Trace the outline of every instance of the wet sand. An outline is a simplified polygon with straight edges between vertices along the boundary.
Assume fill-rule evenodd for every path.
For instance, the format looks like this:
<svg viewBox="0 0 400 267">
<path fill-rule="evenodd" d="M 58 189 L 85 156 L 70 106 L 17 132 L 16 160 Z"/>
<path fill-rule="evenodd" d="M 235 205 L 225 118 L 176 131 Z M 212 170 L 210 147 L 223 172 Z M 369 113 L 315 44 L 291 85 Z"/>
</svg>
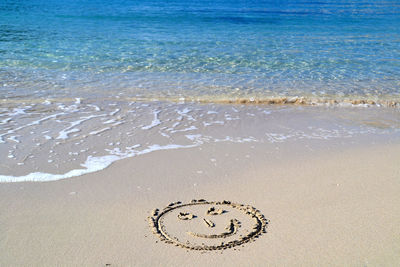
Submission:
<svg viewBox="0 0 400 267">
<path fill-rule="evenodd" d="M 329 141 L 288 142 L 280 145 L 243 143 L 212 143 L 197 147 L 175 150 L 157 151 L 140 156 L 121 160 L 102 171 L 59 181 L 39 183 L 0 183 L 0 266 L 228 266 L 238 265 L 245 266 L 397 266 L 400 262 L 400 161 L 400 141 L 396 138 L 365 139 L 358 142 L 340 139 Z M 167 207 L 169 203 L 179 201 L 186 203 L 194 199 L 205 199 L 209 201 L 220 201 L 227 200 L 253 206 L 263 214 L 268 222 L 265 232 L 252 242 L 231 248 L 209 251 L 194 251 L 166 243 L 153 234 L 148 219 L 154 209 Z M 193 232 L 203 233 L 207 226 L 203 223 L 194 226 Z"/>
</svg>

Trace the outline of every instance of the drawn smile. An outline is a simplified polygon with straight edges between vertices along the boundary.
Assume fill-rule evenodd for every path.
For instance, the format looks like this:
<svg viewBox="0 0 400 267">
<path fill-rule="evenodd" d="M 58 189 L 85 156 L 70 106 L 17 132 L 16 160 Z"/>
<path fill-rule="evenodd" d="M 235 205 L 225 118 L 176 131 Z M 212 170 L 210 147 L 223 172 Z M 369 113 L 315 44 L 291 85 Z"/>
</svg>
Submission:
<svg viewBox="0 0 400 267">
<path fill-rule="evenodd" d="M 188 234 L 196 237 L 205 238 L 225 238 L 230 236 L 236 234 L 236 233 L 240 226 L 240 222 L 238 220 L 234 219 L 233 219 L 229 222 L 231 223 L 225 229 L 229 231 L 219 234 L 211 234 L 211 235 L 188 232 Z M 205 218 L 204 220 L 206 220 Z"/>
</svg>

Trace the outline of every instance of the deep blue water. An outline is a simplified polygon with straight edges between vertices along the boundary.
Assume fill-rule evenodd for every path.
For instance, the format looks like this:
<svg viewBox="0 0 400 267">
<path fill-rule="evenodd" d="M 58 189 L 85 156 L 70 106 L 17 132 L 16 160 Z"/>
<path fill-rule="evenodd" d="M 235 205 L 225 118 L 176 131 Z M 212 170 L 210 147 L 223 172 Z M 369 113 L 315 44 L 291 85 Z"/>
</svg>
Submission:
<svg viewBox="0 0 400 267">
<path fill-rule="evenodd" d="M 177 0 L 173 1 L 119 0 L 0 0 L 0 98 L 25 97 L 89 96 L 104 95 L 191 97 L 207 96 L 218 98 L 242 96 L 310 96 L 337 98 L 350 97 L 396 99 L 400 96 L 400 1 L 239 1 L 225 0 L 201 1 Z"/>
</svg>

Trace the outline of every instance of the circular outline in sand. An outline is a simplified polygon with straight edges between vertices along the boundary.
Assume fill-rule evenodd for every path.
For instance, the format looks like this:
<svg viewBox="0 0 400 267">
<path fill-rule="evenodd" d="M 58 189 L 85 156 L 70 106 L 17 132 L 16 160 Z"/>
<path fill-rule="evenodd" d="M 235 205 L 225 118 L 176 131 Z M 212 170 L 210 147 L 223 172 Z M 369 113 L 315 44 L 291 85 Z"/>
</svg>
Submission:
<svg viewBox="0 0 400 267">
<path fill-rule="evenodd" d="M 225 200 L 220 202 L 214 201 L 207 201 L 203 199 L 198 200 L 193 200 L 189 203 L 183 204 L 179 201 L 174 203 L 171 203 L 165 208 L 161 212 L 157 209 L 153 210 L 152 214 L 149 218 L 149 223 L 153 230 L 153 233 L 159 237 L 163 241 L 170 244 L 184 248 L 194 250 L 220 250 L 234 247 L 253 241 L 263 233 L 266 233 L 266 229 L 268 221 L 261 212 L 252 206 L 234 203 Z M 237 209 L 249 216 L 253 219 L 255 223 L 250 233 L 236 240 L 231 241 L 227 243 L 222 243 L 219 245 L 207 246 L 209 245 L 192 245 L 189 243 L 184 243 L 168 235 L 168 234 L 165 230 L 165 226 L 162 224 L 161 219 L 165 214 L 171 211 L 182 207 L 193 206 L 196 205 L 222 205 Z"/>
</svg>

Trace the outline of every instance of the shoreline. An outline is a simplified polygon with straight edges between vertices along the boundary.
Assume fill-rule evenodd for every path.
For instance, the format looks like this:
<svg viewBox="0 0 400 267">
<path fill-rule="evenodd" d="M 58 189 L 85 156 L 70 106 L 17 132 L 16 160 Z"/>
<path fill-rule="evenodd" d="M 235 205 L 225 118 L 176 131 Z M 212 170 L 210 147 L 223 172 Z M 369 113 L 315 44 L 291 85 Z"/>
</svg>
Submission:
<svg viewBox="0 0 400 267">
<path fill-rule="evenodd" d="M 291 96 L 248 96 L 228 96 L 212 95 L 192 96 L 188 95 L 168 96 L 150 95 L 146 97 L 140 96 L 128 96 L 120 95 L 114 98 L 106 97 L 101 97 L 102 101 L 122 101 L 148 103 L 155 102 L 166 102 L 182 104 L 207 104 L 230 105 L 248 105 L 275 106 L 298 106 L 311 107 L 315 106 L 322 107 L 333 107 L 342 108 L 356 107 L 366 108 L 370 107 L 375 108 L 394 108 L 396 109 L 400 107 L 400 97 L 380 97 L 368 98 L 361 96 L 333 97 L 331 96 L 299 96 L 295 95 Z M 57 102 L 92 101 L 97 98 L 81 96 L 77 97 L 70 97 L 69 96 L 53 98 L 49 97 L 40 99 L 22 98 L 12 98 L 0 99 L 4 104 L 49 104 Z"/>
<path fill-rule="evenodd" d="M 264 144 L 272 148 L 298 143 L 307 145 L 308 140 L 314 142 L 339 142 L 351 144 L 371 140 L 378 142 L 382 139 L 398 140 L 400 129 L 399 110 L 388 108 L 352 108 L 308 107 L 284 105 L 228 105 L 191 103 L 108 101 L 88 102 L 78 98 L 74 102 L 64 103 L 60 102 L 27 105 L 8 109 L 3 114 L 4 130 L 0 134 L 0 149 L 5 152 L 0 155 L 0 182 L 47 181 L 63 179 L 103 170 L 115 162 L 127 158 L 135 157 L 161 150 L 196 148 L 211 143 L 250 143 L 255 146 Z"/>
</svg>

